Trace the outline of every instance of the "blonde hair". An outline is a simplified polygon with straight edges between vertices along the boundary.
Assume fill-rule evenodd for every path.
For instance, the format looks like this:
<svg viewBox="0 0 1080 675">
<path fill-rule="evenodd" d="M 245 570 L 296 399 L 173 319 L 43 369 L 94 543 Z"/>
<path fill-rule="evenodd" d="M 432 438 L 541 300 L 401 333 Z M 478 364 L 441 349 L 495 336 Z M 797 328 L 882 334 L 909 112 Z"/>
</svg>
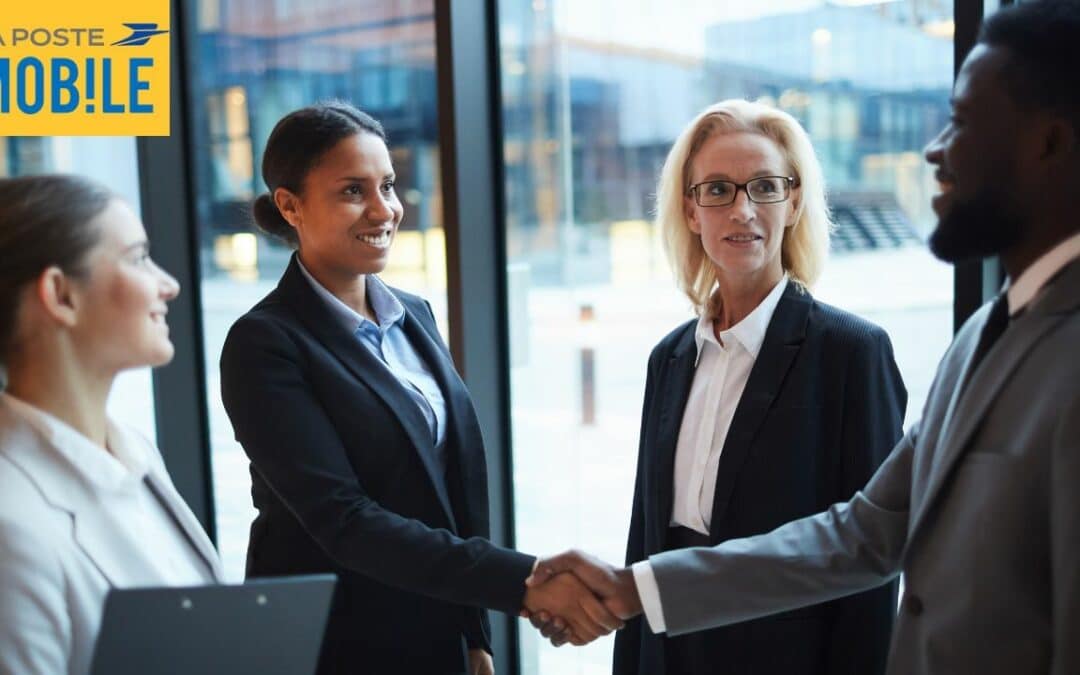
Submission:
<svg viewBox="0 0 1080 675">
<path fill-rule="evenodd" d="M 690 230 L 684 205 L 690 181 L 690 163 L 706 141 L 718 134 L 745 132 L 761 134 L 776 143 L 800 186 L 791 196 L 796 201 L 794 226 L 785 228 L 781 248 L 781 264 L 791 279 L 807 288 L 816 281 L 827 256 L 831 223 L 825 196 L 825 186 L 821 168 L 807 133 L 790 114 L 763 104 L 733 99 L 715 103 L 704 110 L 684 129 L 671 148 L 663 166 L 657 186 L 655 222 L 663 236 L 665 252 L 675 273 L 679 287 L 689 298 L 699 314 L 706 311 L 718 280 L 715 268 L 705 252 L 700 237 Z"/>
</svg>

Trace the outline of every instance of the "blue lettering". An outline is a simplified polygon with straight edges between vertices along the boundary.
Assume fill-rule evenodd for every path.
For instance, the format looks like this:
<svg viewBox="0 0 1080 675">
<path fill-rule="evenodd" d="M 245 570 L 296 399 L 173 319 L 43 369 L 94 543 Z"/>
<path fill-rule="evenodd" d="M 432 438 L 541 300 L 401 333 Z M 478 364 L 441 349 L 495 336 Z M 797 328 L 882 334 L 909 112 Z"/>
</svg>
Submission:
<svg viewBox="0 0 1080 675">
<path fill-rule="evenodd" d="M 140 91 L 145 91 L 149 89 L 149 82 L 145 80 L 139 79 L 139 69 L 145 67 L 153 67 L 153 58 L 132 58 L 130 62 L 129 71 L 129 108 L 132 113 L 153 113 L 153 104 L 143 104 L 139 102 L 138 95 Z"/>
<path fill-rule="evenodd" d="M 102 59 L 102 71 L 103 93 L 102 109 L 105 114 L 125 113 L 125 109 L 123 105 L 114 103 L 111 99 L 112 87 L 112 71 L 111 66 L 112 62 L 111 58 L 106 57 Z"/>
<path fill-rule="evenodd" d="M 25 57 L 19 63 L 16 70 L 17 92 L 17 105 L 20 111 L 27 114 L 33 114 L 40 111 L 44 103 L 44 68 L 42 62 L 37 57 Z M 32 69 L 35 76 L 34 88 L 34 99 L 32 103 L 29 98 L 29 91 L 31 83 L 29 73 Z"/>
<path fill-rule="evenodd" d="M 56 113 L 70 113 L 78 107 L 80 97 L 78 90 L 75 85 L 78 75 L 77 64 L 69 58 L 54 58 L 51 63 L 52 84 L 51 99 L 51 112 Z M 60 101 L 66 91 L 67 102 Z M 65 70 L 66 74 L 61 73 Z"/>
<path fill-rule="evenodd" d="M 95 98 L 95 59 L 91 58 L 87 58 L 85 61 L 86 68 L 84 73 L 85 87 L 84 95 L 88 102 Z"/>
<path fill-rule="evenodd" d="M 0 113 L 6 114 L 10 112 L 10 58 L 0 58 Z"/>
</svg>

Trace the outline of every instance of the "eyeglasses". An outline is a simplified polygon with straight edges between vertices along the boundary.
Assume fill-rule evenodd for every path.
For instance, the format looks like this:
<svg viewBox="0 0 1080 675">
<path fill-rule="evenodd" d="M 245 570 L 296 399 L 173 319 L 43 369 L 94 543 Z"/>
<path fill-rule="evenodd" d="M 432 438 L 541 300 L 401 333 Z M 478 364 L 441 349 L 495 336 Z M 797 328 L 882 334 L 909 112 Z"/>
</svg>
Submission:
<svg viewBox="0 0 1080 675">
<path fill-rule="evenodd" d="M 798 181 L 794 177 L 776 176 L 762 176 L 741 184 L 722 180 L 706 181 L 690 186 L 686 192 L 694 194 L 696 203 L 703 207 L 727 206 L 733 203 L 740 188 L 745 191 L 750 201 L 760 204 L 783 202 L 788 199 L 792 188 L 798 186 Z"/>
</svg>

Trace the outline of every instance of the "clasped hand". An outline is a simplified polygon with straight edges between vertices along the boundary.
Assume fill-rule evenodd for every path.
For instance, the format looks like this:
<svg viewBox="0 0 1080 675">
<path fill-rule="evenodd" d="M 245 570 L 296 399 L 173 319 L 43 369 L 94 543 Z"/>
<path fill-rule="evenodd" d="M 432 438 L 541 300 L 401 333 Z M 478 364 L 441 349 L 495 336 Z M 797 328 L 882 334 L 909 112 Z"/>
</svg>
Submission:
<svg viewBox="0 0 1080 675">
<path fill-rule="evenodd" d="M 526 583 L 527 587 L 522 614 L 556 647 L 568 642 L 581 646 L 622 627 L 624 621 L 638 615 L 642 610 L 631 570 L 627 568 L 619 569 L 580 551 L 572 550 L 549 558 L 541 559 Z"/>
</svg>

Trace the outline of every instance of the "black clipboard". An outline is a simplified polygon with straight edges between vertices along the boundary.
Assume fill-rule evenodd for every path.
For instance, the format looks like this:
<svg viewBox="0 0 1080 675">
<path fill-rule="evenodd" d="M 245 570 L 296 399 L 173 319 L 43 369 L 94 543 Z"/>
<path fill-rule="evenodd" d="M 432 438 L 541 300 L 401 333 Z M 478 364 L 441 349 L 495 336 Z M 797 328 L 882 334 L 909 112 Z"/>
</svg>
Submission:
<svg viewBox="0 0 1080 675">
<path fill-rule="evenodd" d="M 91 675 L 239 675 L 253 672 L 262 675 L 312 675 L 316 666 L 336 579 L 334 574 L 263 579 L 239 585 L 125 589 L 113 589 L 106 597 L 103 619 L 92 662 Z"/>
</svg>

